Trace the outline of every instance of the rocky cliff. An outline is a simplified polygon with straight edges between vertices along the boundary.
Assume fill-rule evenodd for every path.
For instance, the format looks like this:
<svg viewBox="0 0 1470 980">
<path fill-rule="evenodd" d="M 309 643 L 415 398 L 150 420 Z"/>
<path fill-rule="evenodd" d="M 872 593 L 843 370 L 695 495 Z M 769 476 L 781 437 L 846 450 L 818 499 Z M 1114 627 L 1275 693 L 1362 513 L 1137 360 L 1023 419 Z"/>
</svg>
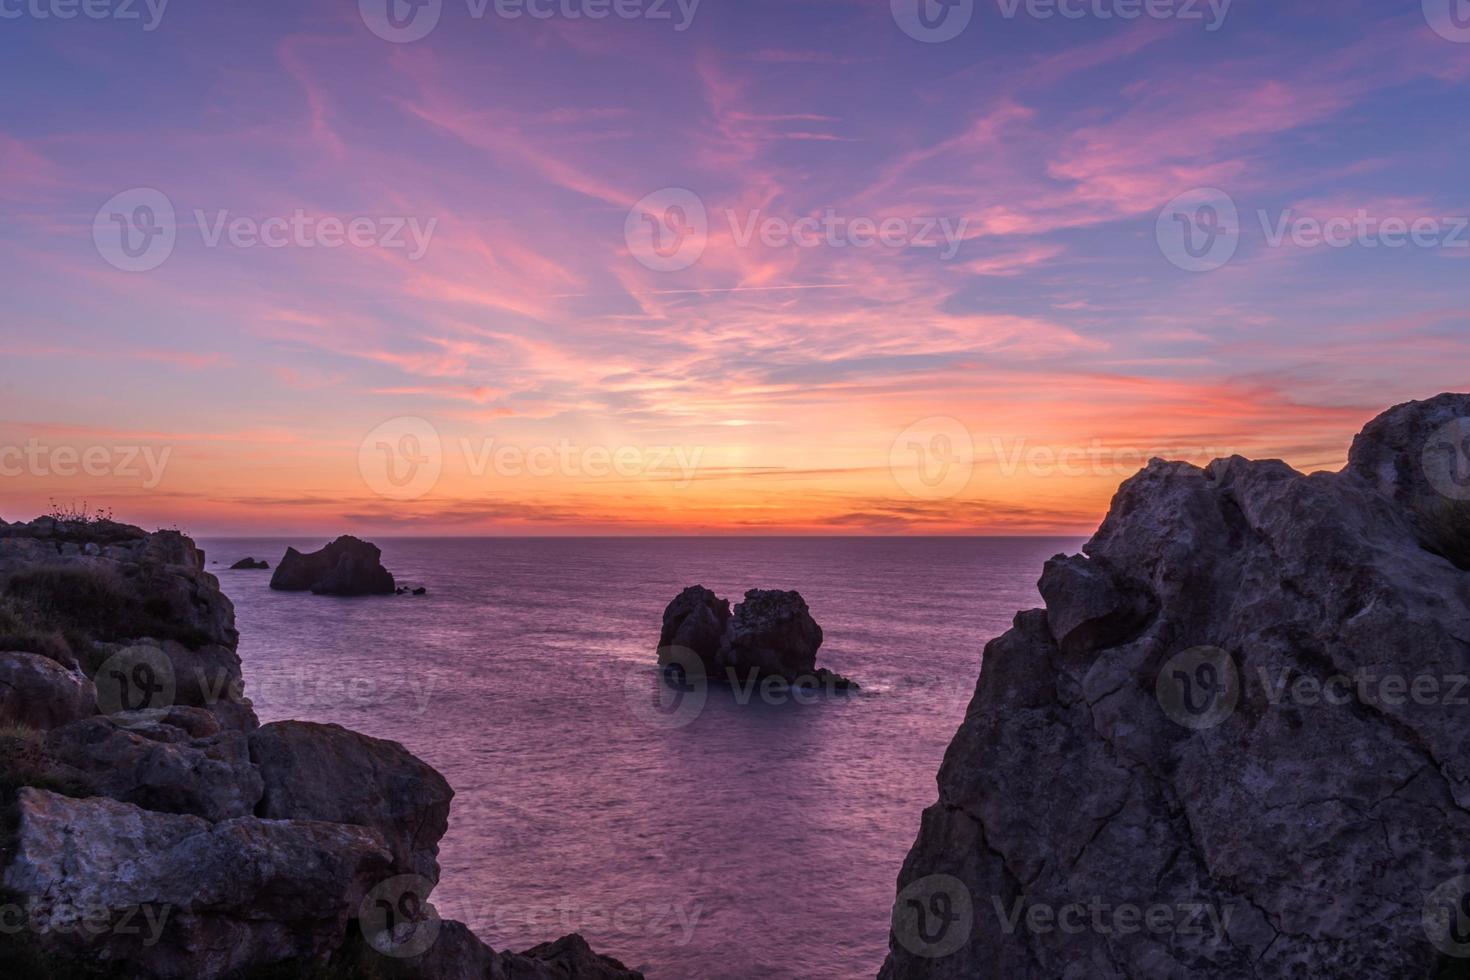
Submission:
<svg viewBox="0 0 1470 980">
<path fill-rule="evenodd" d="M 442 776 L 396 743 L 309 721 L 260 725 L 244 688 L 232 607 L 191 541 L 176 532 L 151 533 L 109 521 L 0 523 L 0 976 L 186 978 L 355 976 L 439 980 L 634 980 L 639 976 L 572 936 L 521 954 L 495 952 L 458 923 L 440 921 L 428 898 L 439 880 L 438 843 L 446 829 L 453 792 Z"/>
<path fill-rule="evenodd" d="M 1121 487 L 1101 528 L 1079 554 L 1049 561 L 1039 584 L 1046 608 L 1020 612 L 1011 630 L 987 645 L 973 701 L 939 771 L 939 801 L 928 809 L 899 879 L 885 978 L 1400 978 L 1466 975 L 1470 967 L 1470 543 L 1470 395 L 1446 395 L 1396 407 L 1364 428 L 1342 473 L 1303 475 L 1278 461 L 1219 460 L 1204 468 L 1155 460 Z"/>
</svg>

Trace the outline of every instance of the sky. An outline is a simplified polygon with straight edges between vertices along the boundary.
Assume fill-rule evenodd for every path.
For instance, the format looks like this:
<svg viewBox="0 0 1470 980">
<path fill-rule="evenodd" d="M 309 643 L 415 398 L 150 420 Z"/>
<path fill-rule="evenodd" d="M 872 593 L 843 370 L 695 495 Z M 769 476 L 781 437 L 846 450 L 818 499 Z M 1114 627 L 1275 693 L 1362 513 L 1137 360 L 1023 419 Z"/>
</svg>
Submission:
<svg viewBox="0 0 1470 980">
<path fill-rule="evenodd" d="M 303 0 L 291 4 L 152 0 L 0 0 L 0 490 L 0 519 L 27 519 L 54 506 L 110 510 L 122 520 L 204 534 L 1085 534 L 1097 526 L 1117 485 L 1150 458 L 1279 457 L 1304 470 L 1340 468 L 1360 426 L 1390 404 L 1464 388 L 1470 327 L 1470 0 L 422 0 Z"/>
</svg>

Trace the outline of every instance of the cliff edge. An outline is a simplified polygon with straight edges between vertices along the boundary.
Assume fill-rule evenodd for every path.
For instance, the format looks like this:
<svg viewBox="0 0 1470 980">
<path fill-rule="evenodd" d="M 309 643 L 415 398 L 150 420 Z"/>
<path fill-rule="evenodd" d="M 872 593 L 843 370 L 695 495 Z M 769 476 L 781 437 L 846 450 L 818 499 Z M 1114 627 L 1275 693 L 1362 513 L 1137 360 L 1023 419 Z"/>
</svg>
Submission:
<svg viewBox="0 0 1470 980">
<path fill-rule="evenodd" d="M 1353 977 L 1358 980 L 1459 975 L 1470 966 L 1470 472 L 1470 395 L 1448 394 L 1392 408 L 1362 430 L 1343 472 L 1302 475 L 1280 461 L 1218 460 L 1204 468 L 1158 460 L 1122 485 L 1084 554 L 1048 561 L 1039 584 L 1046 608 L 1020 612 L 1011 630 L 987 645 L 976 692 L 939 772 L 939 801 L 927 809 L 899 879 L 885 978 L 1052 978 Z"/>
</svg>

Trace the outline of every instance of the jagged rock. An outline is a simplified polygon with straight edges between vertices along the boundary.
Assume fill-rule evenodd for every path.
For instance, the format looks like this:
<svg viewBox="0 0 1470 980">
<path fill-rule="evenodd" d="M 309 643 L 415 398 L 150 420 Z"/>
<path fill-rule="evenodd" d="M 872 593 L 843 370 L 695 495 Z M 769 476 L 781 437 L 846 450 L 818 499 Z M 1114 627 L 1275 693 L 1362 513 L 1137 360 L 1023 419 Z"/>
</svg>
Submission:
<svg viewBox="0 0 1470 980">
<path fill-rule="evenodd" d="M 246 557 L 230 566 L 230 570 L 266 570 L 270 568 L 269 563 L 263 560 L 256 561 L 253 557 Z"/>
<path fill-rule="evenodd" d="M 811 616 L 806 603 L 797 591 L 748 590 L 744 602 L 736 605 L 727 629 L 721 639 L 719 659 L 722 666 L 733 668 L 742 674 L 753 669 L 763 676 L 775 675 L 790 679 L 811 675 L 816 669 L 816 653 L 823 640 L 822 630 Z"/>
<path fill-rule="evenodd" d="M 1064 652 L 1096 650 L 1112 646 L 1135 634 L 1155 611 L 1151 597 L 1146 591 L 1120 583 L 1104 562 L 1076 556 L 1058 556 L 1045 564 L 1038 588 L 1047 606 L 1047 621 L 1053 637 Z"/>
<path fill-rule="evenodd" d="M 793 685 L 814 686 L 829 690 L 857 690 L 858 684 L 815 664 L 816 654 L 824 636 L 798 591 L 750 590 L 732 614 L 729 603 L 701 585 L 685 588 L 665 609 L 658 650 L 659 663 L 667 669 L 676 667 L 720 683 L 742 684 L 774 677 Z"/>
<path fill-rule="evenodd" d="M 38 729 L 49 729 L 94 714 L 96 710 L 96 692 L 92 683 L 80 670 L 66 668 L 52 659 L 37 654 L 16 652 L 0 652 L 0 725 L 12 725 Z"/>
<path fill-rule="evenodd" d="M 265 725 L 250 734 L 250 754 L 264 781 L 264 793 L 256 814 L 266 818 L 323 820 L 369 827 L 382 834 L 391 847 L 397 873 L 417 874 L 432 883 L 438 881 L 438 842 L 446 831 L 453 791 L 441 775 L 395 742 L 371 738 L 339 726 L 304 722 L 281 722 Z"/>
<path fill-rule="evenodd" d="M 580 934 L 571 934 L 555 941 L 541 944 L 520 954 L 502 953 L 502 964 L 506 980 L 641 980 L 642 974 L 631 970 L 613 958 L 596 954 Z"/>
<path fill-rule="evenodd" d="M 689 651 L 699 658 L 707 676 L 715 676 L 719 670 L 718 658 L 720 643 L 731 617 L 729 602 L 702 586 L 696 585 L 684 589 L 665 609 L 658 647 L 661 663 L 667 663 L 676 651 Z"/>
<path fill-rule="evenodd" d="M 0 973 L 67 976 L 79 958 L 84 975 L 170 978 L 313 975 L 345 954 L 344 943 L 370 892 L 404 873 L 437 881 L 437 843 L 445 831 L 452 791 L 440 775 L 399 746 L 330 726 L 278 722 L 261 730 L 244 691 L 232 606 L 191 541 L 176 532 L 150 533 L 114 522 L 38 520 L 25 524 L 0 523 L 0 645 L 16 653 L 0 653 L 0 724 L 25 726 L 0 738 L 0 891 L 10 912 L 0 918 Z M 558 952 L 556 964 L 492 953 L 482 962 L 479 941 L 455 923 L 440 952 L 424 956 L 424 979 L 521 976 L 625 980 L 618 972 Z M 327 568 L 327 588 L 360 581 L 363 566 L 354 559 Z M 507 973 L 524 962 L 553 973 Z M 25 908 L 23 929 L 13 929 L 15 908 Z"/>
<path fill-rule="evenodd" d="M 44 742 L 49 757 L 83 777 L 96 794 L 159 812 L 196 815 L 212 822 L 251 815 L 263 792 L 263 780 L 251 762 L 246 734 L 232 730 L 195 737 L 185 728 L 144 718 L 135 719 L 136 727 L 122 727 L 117 716 L 85 719 L 51 731 Z M 208 726 L 186 716 L 178 720 Z"/>
<path fill-rule="evenodd" d="M 885 978 L 1353 977 L 1362 980 L 1433 976 L 1463 961 L 1449 931 L 1465 897 L 1466 847 L 1470 842 L 1470 727 L 1464 724 L 1470 657 L 1470 576 L 1422 542 L 1421 508 L 1436 504 L 1422 470 L 1427 441 L 1448 422 L 1470 418 L 1470 396 L 1457 395 L 1396 407 L 1365 428 L 1343 473 L 1303 476 L 1279 461 L 1218 460 L 1204 468 L 1156 460 L 1122 486 L 1084 554 L 1050 566 L 1042 587 L 1048 608 L 1019 614 L 1011 631 L 987 645 L 976 693 L 939 773 L 939 801 L 927 810 L 900 877 Z"/>
<path fill-rule="evenodd" d="M 402 959 L 368 958 L 369 962 L 391 980 L 643 980 L 643 974 L 629 969 L 616 959 L 596 954 L 580 934 L 572 934 L 521 953 L 497 952 L 481 941 L 463 924 L 449 919 L 435 923 L 436 934 L 430 949 L 419 955 Z"/>
<path fill-rule="evenodd" d="M 194 816 L 157 813 L 104 798 L 79 800 L 28 787 L 20 789 L 13 855 L 0 878 L 0 886 L 24 896 L 27 933 L 53 956 L 105 963 L 127 975 L 214 980 L 245 968 L 324 957 L 341 945 L 349 919 L 369 889 L 386 874 L 390 856 L 381 837 L 364 828 L 315 822 L 273 821 L 247 817 L 213 824 Z M 115 927 L 95 931 L 78 927 L 79 918 L 105 916 Z"/>
<path fill-rule="evenodd" d="M 271 579 L 270 588 L 283 591 L 309 591 L 321 595 L 351 596 L 366 595 L 392 595 L 395 589 L 394 577 L 381 565 L 381 552 L 376 546 L 352 536 L 342 536 L 317 552 L 304 554 L 293 548 L 288 548 Z"/>
</svg>

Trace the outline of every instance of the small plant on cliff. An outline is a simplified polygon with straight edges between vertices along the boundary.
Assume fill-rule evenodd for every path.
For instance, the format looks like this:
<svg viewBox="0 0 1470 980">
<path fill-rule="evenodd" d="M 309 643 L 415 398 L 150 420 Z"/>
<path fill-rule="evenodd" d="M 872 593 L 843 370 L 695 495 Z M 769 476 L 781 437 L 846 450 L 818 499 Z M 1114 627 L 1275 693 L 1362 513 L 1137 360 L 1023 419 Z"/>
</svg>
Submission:
<svg viewBox="0 0 1470 980">
<path fill-rule="evenodd" d="M 49 501 L 50 509 L 46 515 L 59 523 L 88 524 L 114 521 L 112 508 L 99 508 L 94 512 L 90 510 L 88 502 L 84 500 L 79 509 L 73 500 L 64 504 L 59 504 L 54 498 Z"/>
</svg>

